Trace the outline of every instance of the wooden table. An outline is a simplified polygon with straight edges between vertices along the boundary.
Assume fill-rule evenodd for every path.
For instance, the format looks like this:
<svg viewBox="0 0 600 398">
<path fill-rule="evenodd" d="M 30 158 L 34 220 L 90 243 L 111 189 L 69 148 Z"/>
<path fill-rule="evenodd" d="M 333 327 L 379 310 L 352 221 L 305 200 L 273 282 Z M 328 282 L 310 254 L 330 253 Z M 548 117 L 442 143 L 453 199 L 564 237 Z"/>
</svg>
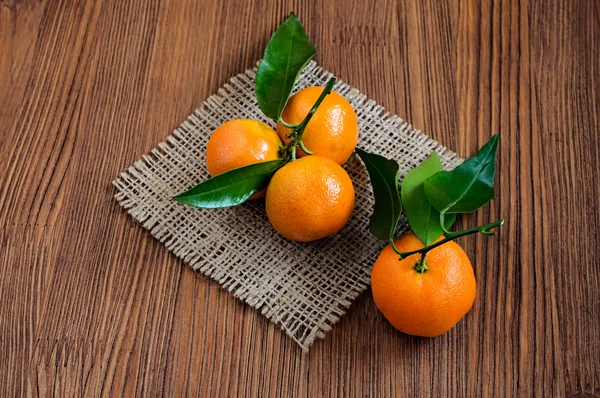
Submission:
<svg viewBox="0 0 600 398">
<path fill-rule="evenodd" d="M 41 395 L 143 395 L 364 397 L 421 396 L 600 396 L 600 205 L 600 7 L 598 1 L 495 2 L 386 1 L 375 4 L 357 0 L 308 2 L 232 1 L 99 1 L 0 0 L 0 311 L 0 396 Z M 496 201 L 460 222 L 463 227 L 503 217 L 508 220 L 496 238 L 473 236 L 460 240 L 473 261 L 479 289 L 473 309 L 452 331 L 436 339 L 413 338 L 395 331 L 376 310 L 370 292 L 364 293 L 331 332 L 305 355 L 285 334 L 252 309 L 194 273 L 140 227 L 117 205 L 111 181 L 125 168 L 166 138 L 173 128 L 232 76 L 256 64 L 273 29 L 294 9 L 319 49 L 318 63 L 463 156 L 469 156 L 496 131 L 502 132 Z"/>
</svg>

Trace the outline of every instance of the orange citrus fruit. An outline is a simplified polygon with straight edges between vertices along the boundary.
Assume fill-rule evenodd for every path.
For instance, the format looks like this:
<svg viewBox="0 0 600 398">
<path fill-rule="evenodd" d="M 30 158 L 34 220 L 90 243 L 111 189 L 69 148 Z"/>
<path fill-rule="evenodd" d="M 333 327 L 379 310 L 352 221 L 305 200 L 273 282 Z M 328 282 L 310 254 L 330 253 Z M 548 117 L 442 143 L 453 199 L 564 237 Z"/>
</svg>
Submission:
<svg viewBox="0 0 600 398">
<path fill-rule="evenodd" d="M 316 155 L 326 157 L 341 165 L 348 160 L 356 146 L 358 138 L 358 124 L 357 117 L 350 103 L 338 93 L 332 92 L 325 97 L 305 129 L 302 140 L 306 147 Z M 298 124 L 302 122 L 322 92 L 324 88 L 316 86 L 303 89 L 291 97 L 283 111 L 281 117 L 287 124 Z M 284 143 L 288 143 L 291 139 L 286 137 L 290 130 L 277 122 L 277 132 Z M 307 155 L 298 147 L 298 157 Z"/>
<path fill-rule="evenodd" d="M 275 230 L 288 239 L 304 242 L 316 240 L 336 233 L 348 222 L 354 207 L 354 189 L 351 179 L 343 168 L 332 160 L 319 156 L 314 155 L 299 159 L 285 165 L 275 173 L 267 189 L 266 198 L 266 211 L 269 219 Z"/>
<path fill-rule="evenodd" d="M 279 158 L 279 149 L 282 143 L 275 131 L 268 125 L 259 121 L 246 119 L 230 120 L 218 127 L 211 136 L 207 144 L 206 157 L 207 167 L 210 174 L 214 176 L 230 170 L 258 162 L 273 160 Z M 253 195 L 250 199 L 257 199 L 265 196 L 265 189 Z"/>
<path fill-rule="evenodd" d="M 378 308 L 393 326 L 406 334 L 430 337 L 441 335 L 449 330 L 468 312 L 474 302 L 476 291 L 476 284 L 472 266 L 466 254 L 458 244 L 451 241 L 429 251 L 424 259 L 427 269 L 423 272 L 417 272 L 416 267 L 422 255 L 416 254 L 401 260 L 390 244 L 383 250 L 374 265 L 371 276 L 373 298 Z M 400 251 L 408 252 L 424 247 L 423 243 L 411 232 L 396 239 L 395 244 Z"/>
</svg>

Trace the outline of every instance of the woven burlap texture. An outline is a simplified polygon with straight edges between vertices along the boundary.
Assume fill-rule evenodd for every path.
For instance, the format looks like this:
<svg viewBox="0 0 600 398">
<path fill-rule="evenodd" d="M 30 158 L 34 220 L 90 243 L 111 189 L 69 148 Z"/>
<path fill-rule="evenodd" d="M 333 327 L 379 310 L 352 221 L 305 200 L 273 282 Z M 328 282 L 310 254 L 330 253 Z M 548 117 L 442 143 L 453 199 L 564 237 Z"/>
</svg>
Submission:
<svg viewBox="0 0 600 398">
<path fill-rule="evenodd" d="M 349 308 L 354 299 L 368 287 L 372 264 L 385 244 L 370 235 L 368 226 L 373 200 L 368 174 L 355 154 L 345 166 L 354 184 L 356 195 L 356 205 L 352 218 L 344 229 L 334 236 L 311 243 L 298 243 L 287 240 L 272 229 L 267 218 L 263 201 L 251 202 L 233 208 L 217 209 L 197 209 L 172 201 L 171 197 L 190 188 L 209 177 L 205 161 L 205 148 L 212 131 L 226 121 L 239 118 L 258 119 L 273 125 L 258 109 L 254 92 L 254 69 L 233 78 L 189 117 L 162 143 L 124 172 L 113 182 L 117 190 L 115 197 L 128 213 L 171 251 L 196 271 L 217 282 L 235 296 L 260 311 L 270 320 L 281 327 L 306 352 L 317 338 L 322 338 Z M 360 127 L 359 147 L 399 161 L 401 176 L 420 163 L 433 151 L 438 152 L 445 167 L 453 167 L 460 163 L 460 159 L 453 153 L 414 129 L 400 118 L 392 115 L 357 90 L 338 80 L 334 89 L 348 100 L 356 111 Z M 297 81 L 296 89 L 324 84 L 332 75 L 323 70 L 313 61 L 305 69 Z M 404 219 L 400 222 L 399 233 L 408 228 Z"/>
</svg>

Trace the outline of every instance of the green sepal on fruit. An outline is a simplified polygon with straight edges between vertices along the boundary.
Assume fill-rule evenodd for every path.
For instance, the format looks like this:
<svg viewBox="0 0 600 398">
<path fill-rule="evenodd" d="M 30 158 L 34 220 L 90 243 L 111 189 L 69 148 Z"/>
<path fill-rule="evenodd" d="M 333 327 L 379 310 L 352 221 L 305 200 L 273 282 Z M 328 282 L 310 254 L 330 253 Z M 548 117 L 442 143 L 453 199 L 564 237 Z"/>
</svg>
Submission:
<svg viewBox="0 0 600 398">
<path fill-rule="evenodd" d="M 246 166 L 234 169 L 215 176 L 202 182 L 191 189 L 172 198 L 179 202 L 196 207 L 205 208 L 219 208 L 235 206 L 247 201 L 254 194 L 260 191 L 266 187 L 274 173 L 287 162 L 282 159 L 251 164 Z"/>
<path fill-rule="evenodd" d="M 255 89 L 257 101 L 260 108 L 265 115 L 273 120 L 278 121 L 292 91 L 297 77 L 307 64 L 317 53 L 316 49 L 307 36 L 304 28 L 293 12 L 274 33 L 269 41 L 261 61 L 258 67 L 255 79 Z"/>
</svg>

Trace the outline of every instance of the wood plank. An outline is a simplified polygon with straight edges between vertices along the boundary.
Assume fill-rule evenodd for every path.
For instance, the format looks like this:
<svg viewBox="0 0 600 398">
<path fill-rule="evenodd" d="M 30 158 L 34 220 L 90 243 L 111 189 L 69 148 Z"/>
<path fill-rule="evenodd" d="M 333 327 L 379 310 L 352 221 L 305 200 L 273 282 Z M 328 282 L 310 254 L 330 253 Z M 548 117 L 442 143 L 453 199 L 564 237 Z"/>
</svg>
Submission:
<svg viewBox="0 0 600 398">
<path fill-rule="evenodd" d="M 456 2 L 381 0 L 374 4 L 357 1 L 244 2 L 224 1 L 65 1 L 0 0 L 0 199 L 0 329 L 0 396 L 194 395 L 203 396 L 538 396 L 600 396 L 600 272 L 600 257 L 596 249 L 600 236 L 600 103 L 600 8 L 597 2 Z M 459 221 L 462 227 L 502 217 L 508 220 L 496 238 L 472 236 L 460 241 L 474 263 L 478 286 L 476 305 L 454 330 L 436 339 L 422 339 L 399 334 L 375 308 L 369 291 L 358 299 L 347 316 L 306 355 L 264 317 L 187 268 L 126 215 L 113 199 L 110 182 L 120 171 L 161 142 L 172 129 L 231 76 L 255 64 L 274 28 L 294 9 L 319 49 L 319 63 L 431 136 L 467 157 L 497 131 L 501 133 L 496 201 L 484 209 Z"/>
</svg>

